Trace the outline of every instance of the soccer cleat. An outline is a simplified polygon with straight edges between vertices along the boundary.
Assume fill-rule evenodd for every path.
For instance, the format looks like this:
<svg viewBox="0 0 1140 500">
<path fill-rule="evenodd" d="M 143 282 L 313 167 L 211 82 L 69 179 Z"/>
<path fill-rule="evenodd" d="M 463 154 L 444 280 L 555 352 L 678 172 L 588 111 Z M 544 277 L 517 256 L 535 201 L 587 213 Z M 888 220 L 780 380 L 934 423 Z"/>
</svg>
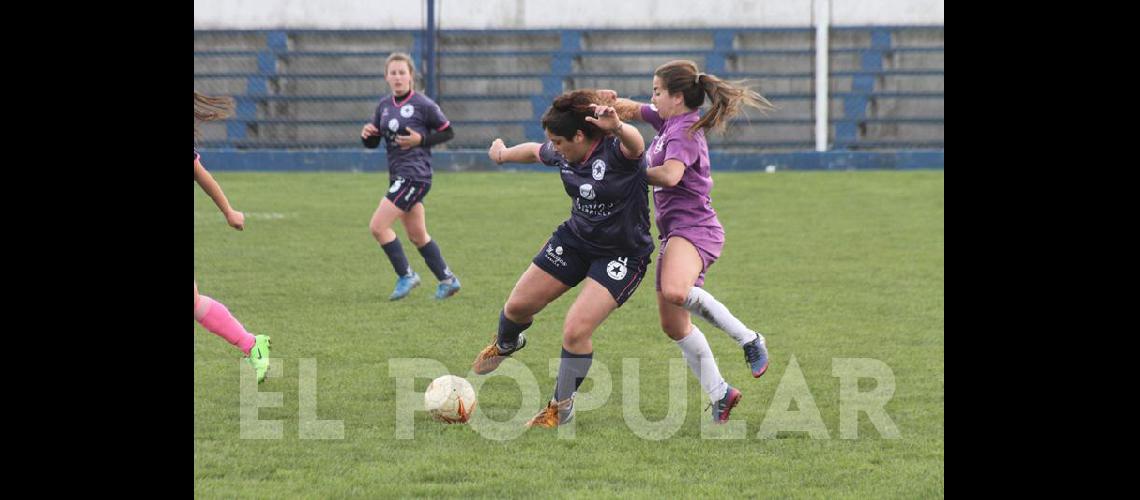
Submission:
<svg viewBox="0 0 1140 500">
<path fill-rule="evenodd" d="M 392 301 L 401 299 L 405 297 L 410 293 L 412 289 L 420 285 L 421 280 L 418 274 L 412 271 L 412 274 L 407 276 L 402 276 L 398 278 L 395 288 L 389 298 Z"/>
<path fill-rule="evenodd" d="M 500 346 L 496 339 L 479 353 L 473 363 L 472 368 L 476 374 L 483 375 L 495 370 L 502 362 L 506 357 L 522 349 L 526 344 L 526 339 L 525 334 L 520 333 L 518 340 L 513 346 Z"/>
<path fill-rule="evenodd" d="M 255 345 L 251 349 L 249 354 L 246 358 L 250 365 L 254 368 L 257 378 L 259 384 L 264 381 L 269 368 L 270 352 L 270 337 L 265 335 L 255 335 Z"/>
<path fill-rule="evenodd" d="M 746 361 L 750 367 L 754 378 L 758 378 L 762 376 L 768 368 L 768 352 L 764 339 L 758 333 L 757 338 L 743 346 Z"/>
<path fill-rule="evenodd" d="M 446 282 L 439 282 L 435 296 L 436 300 L 443 300 L 455 294 L 460 290 L 461 286 L 459 279 L 455 276 L 453 276 L 450 283 Z"/>
<path fill-rule="evenodd" d="M 713 408 L 712 413 L 713 422 L 717 424 L 722 424 L 728 421 L 730 412 L 739 402 L 742 396 L 741 392 L 733 387 L 729 386 L 724 397 L 720 400 L 709 405 Z"/>
<path fill-rule="evenodd" d="M 546 407 L 542 410 L 525 425 L 528 427 L 538 427 L 551 428 L 568 423 L 574 418 L 573 396 L 562 401 L 551 400 Z"/>
</svg>

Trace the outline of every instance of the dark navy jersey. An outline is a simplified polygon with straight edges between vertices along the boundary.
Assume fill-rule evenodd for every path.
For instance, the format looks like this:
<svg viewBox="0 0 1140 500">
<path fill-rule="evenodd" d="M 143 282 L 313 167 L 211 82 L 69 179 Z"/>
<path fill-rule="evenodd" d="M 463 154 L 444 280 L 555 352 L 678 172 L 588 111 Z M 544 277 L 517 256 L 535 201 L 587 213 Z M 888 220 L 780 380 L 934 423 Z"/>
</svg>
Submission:
<svg viewBox="0 0 1140 500">
<path fill-rule="evenodd" d="M 426 138 L 430 134 L 448 128 L 449 122 L 435 102 L 431 99 L 412 90 L 403 100 L 397 101 L 395 95 L 390 95 L 381 100 L 374 113 L 372 124 L 381 132 L 387 151 L 390 178 L 400 177 L 423 182 L 430 182 L 432 177 L 430 148 L 418 146 L 405 150 L 401 149 L 395 140 L 396 135 L 408 135 L 407 130 L 412 130 Z"/>
<path fill-rule="evenodd" d="M 540 157 L 543 164 L 559 167 L 565 190 L 572 200 L 571 216 L 563 225 L 578 239 L 585 250 L 604 255 L 637 256 L 652 252 L 653 246 L 649 230 L 648 183 L 645 166 L 639 159 L 628 160 L 620 149 L 620 140 L 613 136 L 605 136 L 580 164 L 570 163 L 548 141 L 540 147 Z"/>
</svg>

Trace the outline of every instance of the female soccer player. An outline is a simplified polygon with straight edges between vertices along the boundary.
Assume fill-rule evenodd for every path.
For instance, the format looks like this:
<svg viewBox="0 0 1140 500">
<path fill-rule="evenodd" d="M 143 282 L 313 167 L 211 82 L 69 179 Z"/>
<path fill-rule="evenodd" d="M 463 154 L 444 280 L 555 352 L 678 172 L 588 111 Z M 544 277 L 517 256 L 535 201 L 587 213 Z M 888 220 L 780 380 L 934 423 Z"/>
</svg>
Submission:
<svg viewBox="0 0 1140 500">
<path fill-rule="evenodd" d="M 487 153 L 494 162 L 540 163 L 560 169 L 563 185 L 572 202 L 570 218 L 558 226 L 516 284 L 500 314 L 497 337 L 474 359 L 473 370 L 480 375 L 494 371 L 505 358 L 526 346 L 524 331 L 530 326 L 536 314 L 568 290 L 586 281 L 567 314 L 563 328 L 561 363 L 552 400 L 527 425 L 554 428 L 573 419 L 573 396 L 593 362 L 592 334 L 613 310 L 621 306 L 636 290 L 648 266 L 653 247 L 649 231 L 648 190 L 645 167 L 640 162 L 645 143 L 638 130 L 621 122 L 612 107 L 600 106 L 596 91 L 578 90 L 557 97 L 541 119 L 548 141 L 543 144 L 525 143 L 507 148 L 501 139 L 496 139 Z"/>
<path fill-rule="evenodd" d="M 415 64 L 406 53 L 393 53 L 388 57 L 385 67 L 385 79 L 392 91 L 391 96 L 385 96 L 375 110 L 372 121 L 362 128 L 361 138 L 366 148 L 377 148 L 382 137 L 386 144 L 390 185 L 387 193 L 372 216 L 369 229 L 388 257 L 398 278 L 389 300 L 405 298 L 421 281 L 419 276 L 410 266 L 397 236 L 391 227 L 397 218 L 402 221 L 409 238 L 423 257 L 428 267 L 439 281 L 435 295 L 435 299 L 445 299 L 460 291 L 460 282 L 444 261 L 438 245 L 427 232 L 425 210 L 423 201 L 431 187 L 432 173 L 430 147 L 454 138 L 454 129 L 433 99 L 414 91 Z"/>
<path fill-rule="evenodd" d="M 700 72 L 694 61 L 676 60 L 657 67 L 653 76 L 651 106 L 616 97 L 614 91 L 601 91 L 603 98 L 612 103 L 622 119 L 643 121 L 653 126 L 657 133 L 645 155 L 649 183 L 654 185 L 654 199 L 660 246 L 656 288 L 662 329 L 672 339 L 676 341 L 714 406 L 713 419 L 719 422 L 727 421 L 729 411 L 740 399 L 740 391 L 728 385 L 720 374 L 703 333 L 691 322 L 690 313 L 695 313 L 734 338 L 742 348 L 754 377 L 761 377 L 768 369 L 768 353 L 764 337 L 746 326 L 708 292 L 702 288 L 708 268 L 719 258 L 724 242 L 724 230 L 711 205 L 710 193 L 713 183 L 705 133 L 709 130 L 720 130 L 747 105 L 765 111 L 774 109 L 769 101 L 749 87 L 724 81 L 713 75 Z M 707 97 L 712 101 L 709 111 L 702 117 L 698 111 Z"/>
<path fill-rule="evenodd" d="M 269 367 L 270 349 L 270 337 L 263 335 L 254 335 L 248 332 L 244 328 L 223 304 L 207 296 L 200 295 L 195 281 L 194 293 L 195 303 L 194 318 L 204 327 L 211 332 L 223 338 L 241 350 L 255 371 L 258 383 L 263 382 Z M 200 156 L 195 149 L 194 156 L 194 179 L 210 197 L 221 211 L 229 225 L 238 230 L 244 230 L 244 214 L 233 209 L 221 188 L 200 162 Z M 222 119 L 232 113 L 233 103 L 231 99 L 205 96 L 195 91 L 194 96 L 195 110 L 195 123 Z"/>
</svg>

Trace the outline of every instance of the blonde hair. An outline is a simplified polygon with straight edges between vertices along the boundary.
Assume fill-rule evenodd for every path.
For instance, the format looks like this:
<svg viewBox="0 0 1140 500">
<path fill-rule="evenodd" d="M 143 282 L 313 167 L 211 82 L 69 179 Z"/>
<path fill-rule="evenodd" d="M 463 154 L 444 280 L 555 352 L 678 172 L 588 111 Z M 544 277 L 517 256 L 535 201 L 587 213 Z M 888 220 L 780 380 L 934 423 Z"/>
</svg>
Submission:
<svg viewBox="0 0 1140 500">
<path fill-rule="evenodd" d="M 232 115 L 235 108 L 235 103 L 232 97 L 212 97 L 194 91 L 194 116 L 195 120 L 194 127 L 195 140 L 199 137 L 200 133 L 198 127 L 199 122 L 222 120 Z"/>
</svg>

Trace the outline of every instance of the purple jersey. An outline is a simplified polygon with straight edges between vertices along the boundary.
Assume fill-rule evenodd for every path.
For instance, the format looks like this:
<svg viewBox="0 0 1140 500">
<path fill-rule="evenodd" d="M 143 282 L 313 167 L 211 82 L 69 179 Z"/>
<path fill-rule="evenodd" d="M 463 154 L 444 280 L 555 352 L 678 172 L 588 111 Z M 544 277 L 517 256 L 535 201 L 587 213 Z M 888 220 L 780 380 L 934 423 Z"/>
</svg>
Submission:
<svg viewBox="0 0 1140 500">
<path fill-rule="evenodd" d="M 713 183 L 706 139 L 703 129 L 689 134 L 688 128 L 700 119 L 698 110 L 663 120 L 653 106 L 643 105 L 640 110 L 643 120 L 653 126 L 658 134 L 647 148 L 644 158 L 648 168 L 660 167 L 669 159 L 678 160 L 686 166 L 680 183 L 671 188 L 654 187 L 654 198 L 658 231 L 663 238 L 677 228 L 694 227 L 722 227 L 711 204 L 710 195 Z"/>
<path fill-rule="evenodd" d="M 613 136 L 604 136 L 587 155 L 583 163 L 569 163 L 548 141 L 540 147 L 540 160 L 546 165 L 560 167 L 562 180 L 566 191 L 573 201 L 570 218 L 562 224 L 579 240 L 584 250 L 599 254 L 629 256 L 643 255 L 653 251 L 653 243 L 649 232 L 648 183 L 645 168 L 638 159 L 628 160 L 620 149 L 620 140 Z"/>
<path fill-rule="evenodd" d="M 381 132 L 387 152 L 390 178 L 400 177 L 421 182 L 430 182 L 432 177 L 430 149 L 420 146 L 414 147 L 407 150 L 401 149 L 395 141 L 396 134 L 405 135 L 408 128 L 423 136 L 445 129 L 450 124 L 437 104 L 431 99 L 412 90 L 403 100 L 397 102 L 395 95 L 390 95 L 381 100 L 374 113 L 372 124 Z"/>
</svg>

